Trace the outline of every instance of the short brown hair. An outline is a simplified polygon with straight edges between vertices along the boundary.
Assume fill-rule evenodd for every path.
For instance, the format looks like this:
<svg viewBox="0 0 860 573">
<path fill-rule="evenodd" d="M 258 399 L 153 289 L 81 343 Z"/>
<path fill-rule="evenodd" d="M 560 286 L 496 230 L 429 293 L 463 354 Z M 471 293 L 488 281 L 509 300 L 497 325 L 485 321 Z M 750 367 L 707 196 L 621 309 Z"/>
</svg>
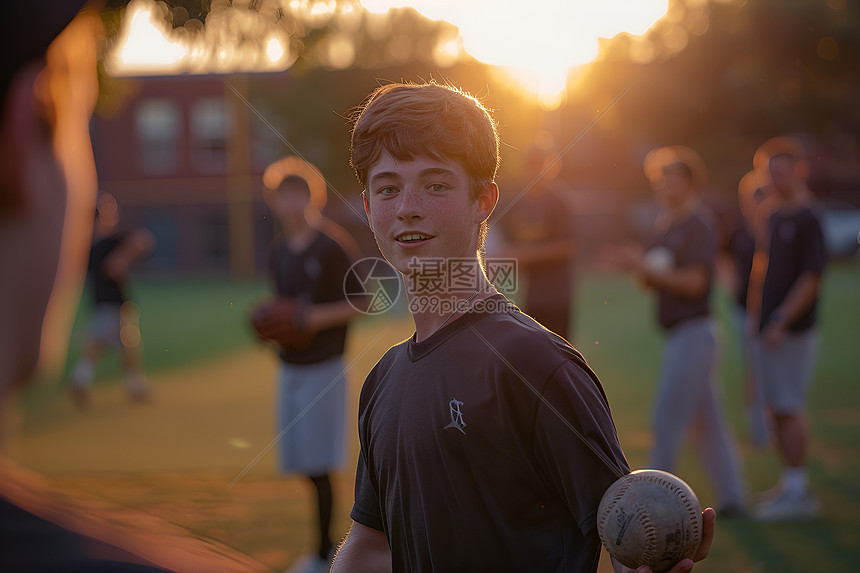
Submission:
<svg viewBox="0 0 860 573">
<path fill-rule="evenodd" d="M 678 173 L 686 177 L 692 186 L 697 189 L 703 187 L 707 181 L 707 170 L 701 156 L 694 150 L 686 146 L 674 145 L 655 148 L 648 152 L 643 163 L 643 168 L 646 176 L 653 185 L 655 181 L 659 181 L 667 171 Z"/>
<path fill-rule="evenodd" d="M 756 152 L 754 158 L 754 167 L 761 169 L 766 168 L 771 159 L 778 156 L 786 156 L 790 158 L 795 162 L 806 160 L 806 154 L 799 141 L 791 137 L 783 136 L 778 136 L 768 140 L 759 147 Z"/>
<path fill-rule="evenodd" d="M 779 157 L 790 160 L 795 165 L 795 172 L 802 179 L 806 180 L 809 175 L 809 165 L 806 152 L 800 142 L 796 138 L 785 136 L 778 136 L 768 140 L 757 149 L 753 158 L 754 170 L 758 173 L 763 173 L 762 180 L 769 181 L 770 160 Z"/>
<path fill-rule="evenodd" d="M 350 150 L 350 162 L 362 187 L 366 188 L 368 171 L 385 150 L 397 159 L 406 160 L 424 155 L 437 159 L 445 158 L 459 161 L 469 175 L 472 198 L 476 198 L 485 187 L 494 181 L 499 165 L 499 138 L 495 121 L 488 110 L 474 97 L 452 86 L 432 82 L 423 84 L 390 83 L 377 88 L 353 113 L 354 122 Z"/>
</svg>

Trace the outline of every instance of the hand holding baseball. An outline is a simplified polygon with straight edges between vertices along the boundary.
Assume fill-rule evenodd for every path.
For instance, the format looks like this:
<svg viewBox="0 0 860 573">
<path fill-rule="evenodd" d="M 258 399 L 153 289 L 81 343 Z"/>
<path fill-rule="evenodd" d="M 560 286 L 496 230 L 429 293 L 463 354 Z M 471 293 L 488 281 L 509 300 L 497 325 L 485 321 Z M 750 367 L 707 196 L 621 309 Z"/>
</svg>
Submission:
<svg viewBox="0 0 860 573">
<path fill-rule="evenodd" d="M 620 478 L 607 489 L 598 507 L 597 530 L 602 543 L 612 557 L 628 571 L 678 572 L 692 570 L 693 562 L 707 557 L 713 537 L 714 513 L 712 509 L 702 512 L 696 494 L 683 480 L 670 473 L 657 470 L 637 470 Z"/>
<path fill-rule="evenodd" d="M 686 558 L 677 563 L 668 573 L 686 573 L 693 570 L 694 563 L 703 560 L 708 556 L 713 540 L 715 532 L 715 523 L 716 513 L 713 508 L 707 508 L 702 512 L 703 520 L 703 535 L 701 543 L 695 555 L 691 558 Z M 635 569 L 631 569 L 621 565 L 621 571 L 624 573 L 653 573 L 652 569 L 645 565 Z"/>
</svg>

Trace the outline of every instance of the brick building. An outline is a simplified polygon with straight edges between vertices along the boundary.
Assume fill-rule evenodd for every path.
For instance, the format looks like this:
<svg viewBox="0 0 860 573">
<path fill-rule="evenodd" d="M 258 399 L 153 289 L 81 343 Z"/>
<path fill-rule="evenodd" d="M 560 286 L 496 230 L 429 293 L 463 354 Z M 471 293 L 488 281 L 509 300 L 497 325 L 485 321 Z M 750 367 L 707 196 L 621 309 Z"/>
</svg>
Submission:
<svg viewBox="0 0 860 573">
<path fill-rule="evenodd" d="M 267 165 L 285 153 L 276 133 L 260 122 L 251 120 L 251 112 L 237 94 L 247 93 L 247 78 L 239 76 L 186 76 L 111 79 L 110 90 L 122 99 L 114 112 L 102 112 L 93 119 L 92 134 L 101 191 L 113 193 L 122 209 L 124 224 L 145 226 L 155 234 L 158 241 L 157 251 L 140 266 L 143 270 L 173 274 L 231 274 L 236 277 L 250 277 L 265 264 L 266 249 L 272 234 L 272 223 L 262 199 L 261 174 Z M 264 78 L 275 89 L 285 89 L 290 82 L 286 73 Z"/>
</svg>

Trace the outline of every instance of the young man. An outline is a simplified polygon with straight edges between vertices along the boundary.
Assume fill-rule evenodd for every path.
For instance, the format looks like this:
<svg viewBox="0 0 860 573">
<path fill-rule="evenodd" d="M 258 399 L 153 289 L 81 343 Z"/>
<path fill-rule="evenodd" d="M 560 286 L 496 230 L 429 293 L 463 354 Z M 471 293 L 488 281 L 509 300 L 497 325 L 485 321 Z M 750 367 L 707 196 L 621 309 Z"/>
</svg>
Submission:
<svg viewBox="0 0 860 573">
<path fill-rule="evenodd" d="M 357 117 L 352 135 L 351 162 L 363 187 L 367 215 L 381 254 L 404 276 L 410 303 L 417 297 L 434 295 L 434 286 L 448 282 L 455 261 L 459 273 L 467 263 L 478 280 L 473 292 L 457 293 L 453 309 L 410 304 L 416 330 L 412 338 L 390 349 L 369 375 L 362 389 L 359 410 L 360 453 L 357 470 L 352 530 L 335 558 L 335 572 L 404 571 L 595 571 L 600 553 L 594 513 L 605 489 L 628 470 L 602 388 L 580 354 L 559 337 L 525 315 L 495 291 L 484 275 L 481 255 L 487 219 L 497 203 L 498 136 L 491 116 L 477 100 L 447 86 L 388 84 L 373 92 Z M 706 556 L 713 534 L 713 510 L 706 511 L 706 539 L 697 558 Z M 684 559 L 673 571 L 690 571 L 693 561 Z"/>
<path fill-rule="evenodd" d="M 776 446 L 784 469 L 779 484 L 765 496 L 765 502 L 756 509 L 756 517 L 763 520 L 799 519 L 813 517 L 818 511 L 818 501 L 808 488 L 805 466 L 810 431 L 805 419 L 805 402 L 812 375 L 817 347 L 817 306 L 820 284 L 826 261 L 826 256 L 822 228 L 806 184 L 807 166 L 797 144 L 782 137 L 766 142 L 756 155 L 757 169 L 767 169 L 773 191 L 767 202 L 760 207 L 756 217 L 756 251 L 750 283 L 748 310 L 750 314 L 756 364 L 763 386 L 765 398 L 773 414 Z"/>
<path fill-rule="evenodd" d="M 131 400 L 142 401 L 148 399 L 149 389 L 143 374 L 139 329 L 138 325 L 139 311 L 137 305 L 128 298 L 126 280 L 130 266 L 151 253 L 155 246 L 155 237 L 145 228 L 123 229 L 120 225 L 119 206 L 112 195 L 105 193 L 98 198 L 96 214 L 94 240 L 90 255 L 88 275 L 94 298 L 94 309 L 89 339 L 83 356 L 73 369 L 71 377 L 72 396 L 78 408 L 86 408 L 89 404 L 89 389 L 93 379 L 96 365 L 109 346 L 120 351 L 125 375 L 125 389 Z"/>
<path fill-rule="evenodd" d="M 265 200 L 279 223 L 282 234 L 272 242 L 270 269 L 277 297 L 275 302 L 261 306 L 252 322 L 261 338 L 275 341 L 282 362 L 278 377 L 277 429 L 284 432 L 279 441 L 280 469 L 284 472 L 296 472 L 306 475 L 317 493 L 318 543 L 315 553 L 301 560 L 290 571 L 311 573 L 329 570 L 334 546 L 329 532 L 334 500 L 329 472 L 343 465 L 346 387 L 342 357 L 347 333 L 347 323 L 357 312 L 345 298 L 344 282 L 355 248 L 352 244 L 343 244 L 349 237 L 335 236 L 326 230 L 334 224 L 324 224 L 321 209 L 325 201 L 325 181 L 315 168 L 295 157 L 289 157 L 275 164 L 263 179 L 273 187 L 265 189 Z M 273 172 L 279 173 L 275 181 L 269 181 Z"/>
<path fill-rule="evenodd" d="M 632 273 L 658 296 L 658 320 L 666 335 L 657 395 L 653 415 L 654 439 L 651 456 L 651 468 L 673 471 L 688 430 L 719 499 L 719 512 L 728 514 L 742 511 L 744 491 L 739 470 L 715 388 L 715 372 L 717 353 L 716 327 L 711 316 L 709 303 L 717 246 L 714 217 L 697 199 L 691 150 L 684 148 L 659 148 L 646 158 L 646 171 L 662 210 L 654 224 L 652 240 L 647 253 L 637 246 L 619 249 L 614 261 Z"/>
</svg>

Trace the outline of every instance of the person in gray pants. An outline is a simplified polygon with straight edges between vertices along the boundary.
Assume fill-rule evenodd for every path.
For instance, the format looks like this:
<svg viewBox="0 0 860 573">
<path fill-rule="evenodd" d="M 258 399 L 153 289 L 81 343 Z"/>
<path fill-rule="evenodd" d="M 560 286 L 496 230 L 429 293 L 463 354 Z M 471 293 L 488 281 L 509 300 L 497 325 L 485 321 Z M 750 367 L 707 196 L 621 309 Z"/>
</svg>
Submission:
<svg viewBox="0 0 860 573">
<path fill-rule="evenodd" d="M 695 153 L 685 148 L 663 148 L 646 159 L 646 171 L 662 209 L 656 220 L 648 250 L 634 244 L 610 250 L 609 259 L 617 266 L 634 274 L 643 285 L 656 293 L 658 300 L 658 320 L 666 335 L 659 383 L 653 414 L 654 443 L 650 463 L 652 468 L 673 471 L 685 437 L 689 433 L 719 499 L 718 512 L 727 515 L 742 513 L 745 493 L 734 450 L 715 389 L 715 369 L 718 352 L 716 326 L 711 316 L 709 303 L 717 247 L 716 226 L 712 215 L 696 197 L 695 161 L 684 157 Z M 654 166 L 655 156 L 660 159 Z"/>
</svg>

